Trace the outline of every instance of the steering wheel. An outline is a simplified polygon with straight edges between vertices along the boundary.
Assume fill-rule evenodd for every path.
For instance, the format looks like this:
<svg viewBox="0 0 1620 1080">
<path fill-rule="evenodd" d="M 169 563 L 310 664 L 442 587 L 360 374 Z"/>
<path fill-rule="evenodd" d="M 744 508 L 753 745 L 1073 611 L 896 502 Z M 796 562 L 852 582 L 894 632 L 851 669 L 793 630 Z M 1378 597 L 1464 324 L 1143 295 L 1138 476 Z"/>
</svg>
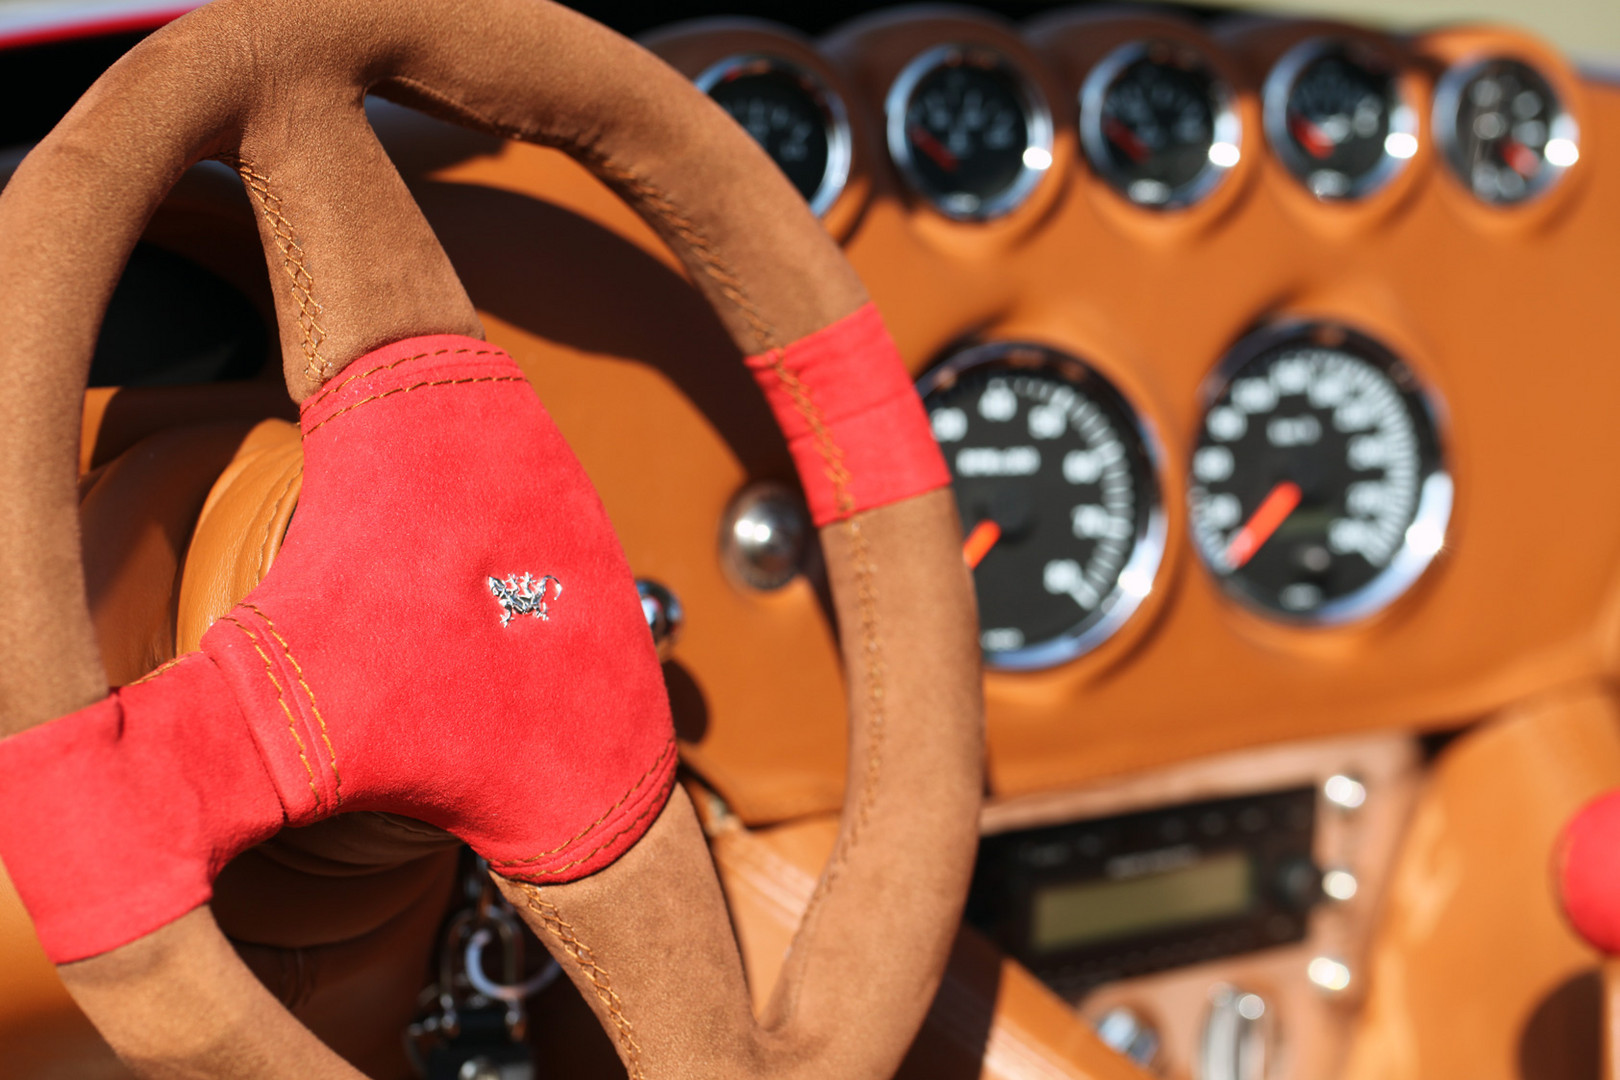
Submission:
<svg viewBox="0 0 1620 1080">
<path fill-rule="evenodd" d="M 74 997 L 122 1057 L 150 1075 L 356 1076 L 255 982 L 219 932 L 205 901 L 223 862 L 284 826 L 374 810 L 423 820 L 467 840 L 496 866 L 498 883 L 591 1004 L 632 1077 L 886 1076 L 897 1066 L 933 994 L 961 908 L 974 849 L 983 737 L 974 613 L 955 512 L 922 414 L 885 332 L 841 254 L 759 148 L 686 80 L 626 40 L 546 0 L 455 0 L 433 5 L 354 0 L 217 0 L 152 35 L 114 66 L 21 166 L 0 200 L 1 399 L 0 574 L 9 605 L 1 621 L 0 851 Z M 364 119 L 370 92 L 490 132 L 562 148 L 593 170 L 660 232 L 745 354 L 785 430 L 821 532 L 850 691 L 851 763 L 840 835 L 765 1016 L 755 1020 L 713 866 L 690 804 L 674 781 L 667 704 L 627 567 L 588 483 L 511 359 L 485 344 L 469 297 Z M 173 665 L 109 695 L 85 604 L 74 489 L 80 398 L 101 315 L 144 224 L 186 167 L 208 157 L 230 162 L 254 199 L 274 289 L 287 387 L 302 409 L 303 489 L 280 556 L 261 585 Z"/>
</svg>

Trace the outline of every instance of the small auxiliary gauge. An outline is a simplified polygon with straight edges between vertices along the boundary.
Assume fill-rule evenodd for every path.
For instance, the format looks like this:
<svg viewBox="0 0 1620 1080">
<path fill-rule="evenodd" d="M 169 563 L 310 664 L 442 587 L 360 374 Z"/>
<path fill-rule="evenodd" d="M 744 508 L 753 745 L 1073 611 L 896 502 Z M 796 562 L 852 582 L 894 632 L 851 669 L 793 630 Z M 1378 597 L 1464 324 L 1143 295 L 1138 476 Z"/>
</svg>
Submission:
<svg viewBox="0 0 1620 1080">
<path fill-rule="evenodd" d="M 1130 42 L 1106 56 L 1086 79 L 1080 94 L 1080 132 L 1083 149 L 1094 170 L 1130 201 L 1147 208 L 1166 209 L 1190 205 L 1207 195 L 1240 159 L 1241 125 L 1231 88 L 1215 74 L 1199 51 L 1176 42 Z"/>
<path fill-rule="evenodd" d="M 1052 127 L 1050 111 L 1034 85 L 1007 57 L 987 47 L 968 45 L 944 45 L 926 51 L 906 65 L 891 88 L 886 103 L 888 147 L 895 163 L 908 182 L 944 214 L 960 220 L 984 220 L 1006 214 L 1022 203 L 1052 164 Z"/>
<path fill-rule="evenodd" d="M 980 641 L 989 667 L 1030 670 L 1060 663 L 1093 648 L 1120 627 L 1150 591 L 1163 552 L 1165 529 L 1151 443 L 1132 409 L 1110 384 L 1079 359 L 1043 345 L 994 341 L 958 352 L 919 382 L 934 433 L 949 466 L 966 540 L 965 553 L 973 569 L 981 623 Z"/>
<path fill-rule="evenodd" d="M 1318 38 L 1300 43 L 1283 56 L 1267 79 L 1264 94 L 1264 113 L 1267 135 L 1282 163 L 1319 199 L 1352 199 L 1366 196 L 1387 184 L 1418 151 L 1416 111 L 1401 96 L 1397 69 L 1373 51 L 1348 42 Z"/>
<path fill-rule="evenodd" d="M 1300 622 L 1339 623 L 1373 613 L 1396 598 L 1417 579 L 1443 544 L 1452 504 L 1452 483 L 1443 463 L 1435 419 L 1427 398 L 1408 366 L 1383 345 L 1353 330 L 1324 323 L 1288 323 L 1262 330 L 1240 341 L 1217 372 L 1192 461 L 1189 498 L 1193 534 L 1202 559 L 1229 594 L 1267 614 Z"/>
<path fill-rule="evenodd" d="M 818 215 L 825 213 L 845 187 L 849 176 L 852 140 L 846 112 L 840 97 L 812 73 L 780 57 L 745 53 L 723 59 L 703 71 L 694 82 L 716 101 L 761 145 Z"/>
<path fill-rule="evenodd" d="M 1548 80 L 1534 68 L 1520 60 L 1498 57 L 1452 68 L 1443 76 L 1436 93 L 1434 126 L 1453 172 L 1476 197 L 1491 204 L 1521 203 L 1547 190 L 1579 157 L 1577 124 L 1565 111 Z"/>
</svg>

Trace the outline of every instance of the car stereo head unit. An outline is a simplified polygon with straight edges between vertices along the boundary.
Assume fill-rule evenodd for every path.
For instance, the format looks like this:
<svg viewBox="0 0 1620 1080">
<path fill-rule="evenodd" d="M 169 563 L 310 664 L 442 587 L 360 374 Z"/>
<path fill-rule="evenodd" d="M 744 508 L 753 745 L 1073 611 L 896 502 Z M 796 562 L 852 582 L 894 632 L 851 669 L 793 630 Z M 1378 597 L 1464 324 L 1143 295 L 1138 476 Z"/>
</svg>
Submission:
<svg viewBox="0 0 1620 1080">
<path fill-rule="evenodd" d="M 1310 786 L 1213 801 L 1186 804 L 1120 816 L 988 836 L 982 840 L 967 912 L 968 919 L 1058 991 L 1073 995 L 1107 981 L 1304 939 L 1308 909 L 1320 897 L 1320 874 L 1312 859 L 1317 791 Z"/>
</svg>

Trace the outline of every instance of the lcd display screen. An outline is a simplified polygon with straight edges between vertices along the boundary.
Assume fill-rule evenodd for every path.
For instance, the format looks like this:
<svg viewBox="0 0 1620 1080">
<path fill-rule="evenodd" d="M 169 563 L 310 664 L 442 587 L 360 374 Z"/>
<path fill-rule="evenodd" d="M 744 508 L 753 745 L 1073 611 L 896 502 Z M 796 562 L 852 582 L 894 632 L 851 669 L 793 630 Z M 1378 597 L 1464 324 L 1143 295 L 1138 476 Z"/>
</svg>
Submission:
<svg viewBox="0 0 1620 1080">
<path fill-rule="evenodd" d="M 1030 943 L 1036 952 L 1050 953 L 1168 928 L 1238 916 L 1248 910 L 1254 898 L 1253 865 L 1247 852 L 1233 852 L 1207 857 L 1189 866 L 1120 880 L 1093 880 L 1042 887 L 1033 896 Z"/>
</svg>

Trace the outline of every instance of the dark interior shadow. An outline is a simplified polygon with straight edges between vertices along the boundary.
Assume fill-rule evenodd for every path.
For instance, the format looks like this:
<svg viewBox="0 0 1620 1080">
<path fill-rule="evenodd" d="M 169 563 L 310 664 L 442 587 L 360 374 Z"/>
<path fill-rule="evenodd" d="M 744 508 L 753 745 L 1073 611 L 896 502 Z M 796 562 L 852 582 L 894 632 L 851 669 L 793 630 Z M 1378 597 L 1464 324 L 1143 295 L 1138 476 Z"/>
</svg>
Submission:
<svg viewBox="0 0 1620 1080">
<path fill-rule="evenodd" d="M 691 674 L 677 660 L 663 663 L 662 668 L 669 698 L 677 737 L 688 742 L 701 742 L 707 733 L 709 722 L 709 712 L 703 691 Z"/>
<path fill-rule="evenodd" d="M 1600 973 L 1594 969 L 1577 974 L 1559 985 L 1545 996 L 1525 1023 L 1518 1045 L 1518 1075 L 1525 1080 L 1598 1080 L 1601 1074 L 1600 1057 L 1602 1038 L 1603 987 Z"/>
</svg>

